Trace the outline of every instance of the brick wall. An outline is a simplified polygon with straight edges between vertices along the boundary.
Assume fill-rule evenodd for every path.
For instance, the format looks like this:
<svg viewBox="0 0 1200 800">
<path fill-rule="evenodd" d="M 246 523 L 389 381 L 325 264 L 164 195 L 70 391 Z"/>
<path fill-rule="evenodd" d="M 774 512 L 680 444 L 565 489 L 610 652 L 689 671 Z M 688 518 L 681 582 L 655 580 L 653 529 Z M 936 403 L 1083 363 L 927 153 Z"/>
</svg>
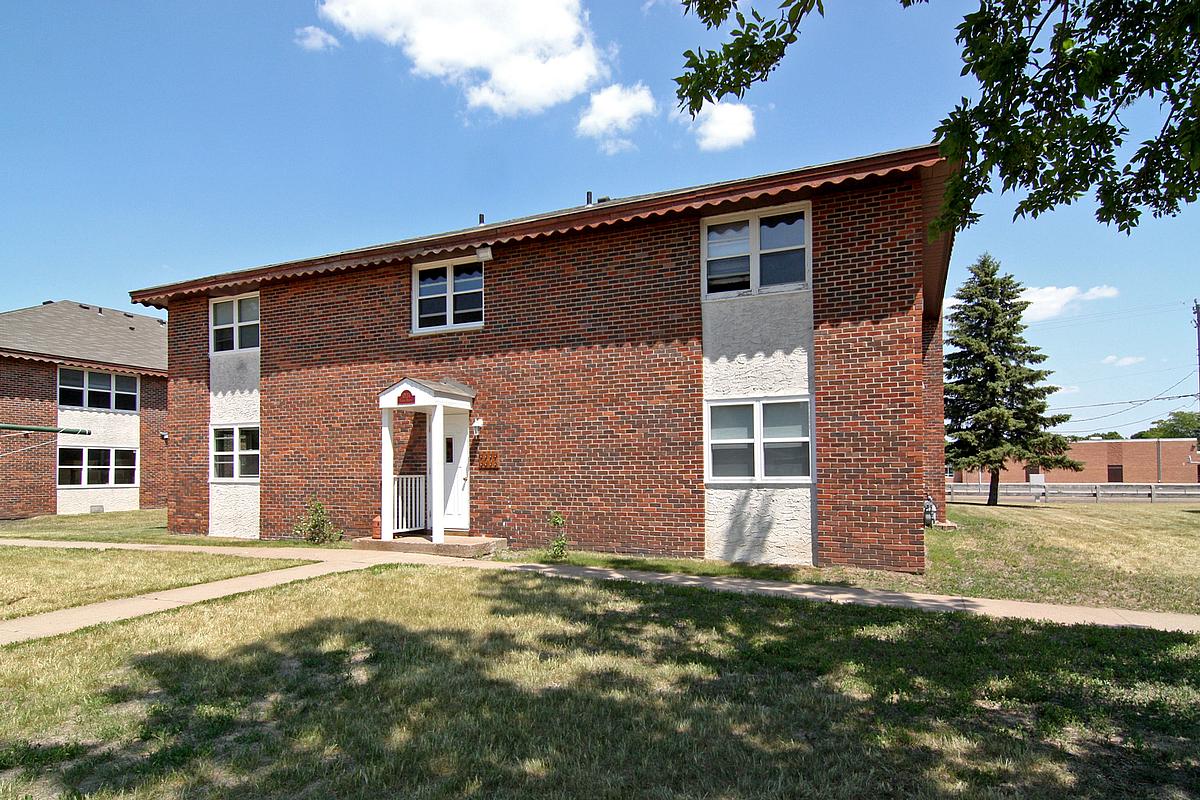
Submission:
<svg viewBox="0 0 1200 800">
<path fill-rule="evenodd" d="M 1200 468 L 1189 460 L 1200 460 L 1194 440 L 1162 440 L 1160 444 L 1154 440 L 1105 440 L 1073 443 L 1068 453 L 1070 457 L 1084 464 L 1084 471 L 1049 470 L 1044 474 L 1047 483 L 1108 483 L 1108 465 L 1119 465 L 1123 466 L 1123 483 L 1200 483 Z M 1000 476 L 1002 482 L 1022 483 L 1027 481 L 1024 465 L 1020 463 L 1008 463 Z M 958 472 L 955 480 L 973 483 L 978 480 L 977 472 Z M 1160 456 L 1161 460 L 1161 481 L 1158 480 Z"/>
<path fill-rule="evenodd" d="M 167 503 L 167 446 L 160 433 L 168 430 L 167 394 L 167 379 L 158 377 L 142 376 L 140 406 L 140 486 L 139 501 L 141 509 L 164 508 Z"/>
<path fill-rule="evenodd" d="M 927 426 L 926 451 L 926 490 L 937 506 L 939 519 L 945 520 L 946 482 L 944 470 L 945 448 L 944 374 L 942 322 L 940 315 L 932 319 L 925 317 L 922 322 L 922 345 L 925 377 L 924 392 L 924 413 Z"/>
<path fill-rule="evenodd" d="M 930 428 L 926 421 L 921 285 L 924 231 L 919 183 L 910 181 L 851 191 L 829 193 L 814 201 L 813 226 L 814 347 L 813 351 L 816 433 L 817 563 L 838 564 L 916 572 L 924 570 L 923 501 L 927 478 L 925 463 Z"/>
<path fill-rule="evenodd" d="M 209 376 L 208 347 L 208 299 L 202 297 L 181 299 L 170 303 L 169 312 L 170 321 L 168 354 L 170 373 L 166 431 L 170 434 L 165 449 L 166 472 L 169 488 L 167 496 L 168 528 L 174 532 L 205 534 L 208 528 Z"/>
<path fill-rule="evenodd" d="M 32 433 L 2 436 L 0 443 L 0 518 L 14 518 L 56 513 L 56 481 L 55 477 L 57 450 L 55 433 Z M 57 423 L 57 400 L 56 396 L 57 368 L 55 364 L 0 357 L 0 422 L 54 427 Z M 16 452 L 43 443 L 47 444 Z"/>
<path fill-rule="evenodd" d="M 262 531 L 265 536 L 286 535 L 310 494 L 326 502 L 338 524 L 354 535 L 368 535 L 379 504 L 379 392 L 403 377 L 457 379 L 479 390 L 473 413 L 487 422 L 481 437 L 473 443 L 473 459 L 484 449 L 498 454 L 499 470 L 472 469 L 472 530 L 507 537 L 514 546 L 542 545 L 552 536 L 545 519 L 555 508 L 566 514 L 568 535 L 575 547 L 699 556 L 704 544 L 701 321 L 698 299 L 699 251 L 697 218 L 677 219 L 493 247 L 495 258 L 486 265 L 486 327 L 480 331 L 410 336 L 410 267 L 384 267 L 265 286 L 262 291 Z M 403 421 L 411 415 L 399 413 L 397 461 L 407 470 L 423 468 L 423 455 L 406 455 Z M 172 308 L 172 331 L 184 330 Z"/>
<path fill-rule="evenodd" d="M 683 216 L 493 247 L 495 258 L 486 265 L 486 326 L 479 331 L 410 336 L 411 269 L 406 263 L 262 286 L 261 417 L 262 434 L 261 531 L 267 537 L 288 535 L 307 498 L 317 496 L 351 535 L 370 535 L 379 504 L 379 392 L 403 377 L 459 380 L 479 390 L 473 413 L 487 424 L 472 446 L 472 531 L 507 537 L 515 547 L 544 544 L 552 534 L 545 520 L 552 509 L 564 512 L 572 546 L 622 552 L 701 556 L 704 548 L 704 515 L 699 237 L 698 216 Z M 925 238 L 919 182 L 905 179 L 824 191 L 813 197 L 814 303 L 813 375 L 816 419 L 818 561 L 911 571 L 924 569 L 922 501 L 928 490 L 942 506 L 941 324 L 922 322 L 922 258 Z M 208 381 L 206 299 L 172 302 L 169 474 L 175 488 L 169 504 L 171 529 L 201 533 L 207 526 Z M 396 472 L 422 473 L 425 465 L 424 418 L 396 413 Z M 481 469 L 480 452 L 495 453 L 499 469 Z"/>
</svg>

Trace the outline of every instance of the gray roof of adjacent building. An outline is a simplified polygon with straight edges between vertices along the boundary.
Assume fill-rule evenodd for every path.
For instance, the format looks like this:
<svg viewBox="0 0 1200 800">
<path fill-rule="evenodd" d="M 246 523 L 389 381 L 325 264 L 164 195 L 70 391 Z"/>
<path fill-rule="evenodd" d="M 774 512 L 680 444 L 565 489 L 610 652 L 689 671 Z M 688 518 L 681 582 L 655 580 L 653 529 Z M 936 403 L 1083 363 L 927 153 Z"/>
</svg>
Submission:
<svg viewBox="0 0 1200 800">
<path fill-rule="evenodd" d="M 159 318 L 70 300 L 47 301 L 39 306 L 0 312 L 0 353 L 7 355 L 122 367 L 164 373 L 167 369 L 167 323 Z"/>
</svg>

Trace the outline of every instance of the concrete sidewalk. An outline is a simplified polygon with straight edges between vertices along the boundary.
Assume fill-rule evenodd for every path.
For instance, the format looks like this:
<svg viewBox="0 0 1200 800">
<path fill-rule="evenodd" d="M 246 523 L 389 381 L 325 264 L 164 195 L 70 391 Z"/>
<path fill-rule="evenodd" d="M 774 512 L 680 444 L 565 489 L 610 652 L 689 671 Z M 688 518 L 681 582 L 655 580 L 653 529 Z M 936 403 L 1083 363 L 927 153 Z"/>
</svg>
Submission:
<svg viewBox="0 0 1200 800">
<path fill-rule="evenodd" d="M 362 569 L 381 564 L 404 564 L 535 573 L 551 577 L 592 580 L 618 580 L 824 602 L 897 607 L 940 612 L 958 611 L 992 617 L 1120 627 L 1138 627 L 1200 634 L 1200 615 L 1153 612 L 901 592 L 814 584 L 802 584 L 724 576 L 712 577 L 564 565 L 473 560 L 431 555 L 328 548 L 254 547 L 75 542 L 27 539 L 0 539 L 0 546 L 60 548 L 140 550 L 170 552 L 210 553 L 246 557 L 313 560 L 312 564 L 109 601 L 0 622 L 0 645 L 51 636 L 98 624 L 140 616 L 171 608 L 325 575 Z"/>
</svg>

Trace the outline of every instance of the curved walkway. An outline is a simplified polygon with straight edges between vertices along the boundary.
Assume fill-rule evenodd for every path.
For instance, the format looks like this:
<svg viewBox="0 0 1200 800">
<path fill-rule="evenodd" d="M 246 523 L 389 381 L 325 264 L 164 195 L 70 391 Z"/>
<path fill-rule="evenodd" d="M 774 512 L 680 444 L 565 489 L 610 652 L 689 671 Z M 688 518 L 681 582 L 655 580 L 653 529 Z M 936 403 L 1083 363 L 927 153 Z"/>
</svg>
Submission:
<svg viewBox="0 0 1200 800">
<path fill-rule="evenodd" d="M 307 559 L 316 563 L 175 589 L 118 599 L 0 622 L 0 645 L 52 636 L 95 625 L 328 574 L 359 570 L 382 564 L 406 564 L 526 572 L 561 578 L 600 580 L 619 580 L 825 602 L 898 607 L 937 612 L 963 612 L 999 618 L 1015 618 L 1069 624 L 1086 624 L 1200 633 L 1200 615 L 1154 612 L 902 592 L 731 577 L 713 577 L 565 565 L 473 560 L 431 555 L 344 549 L 135 544 L 0 538 L 0 546 L 55 548 L 115 549 L 222 554 L 273 559 Z"/>
</svg>

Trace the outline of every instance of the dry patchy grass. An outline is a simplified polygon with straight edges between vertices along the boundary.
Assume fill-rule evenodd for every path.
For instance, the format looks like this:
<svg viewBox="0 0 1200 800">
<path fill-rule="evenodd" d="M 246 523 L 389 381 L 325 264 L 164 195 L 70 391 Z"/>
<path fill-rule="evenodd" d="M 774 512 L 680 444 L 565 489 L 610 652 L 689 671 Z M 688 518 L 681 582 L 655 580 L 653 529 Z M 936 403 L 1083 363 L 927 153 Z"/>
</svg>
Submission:
<svg viewBox="0 0 1200 800">
<path fill-rule="evenodd" d="M 309 797 L 784 798 L 929 798 L 1194 797 L 1200 791 L 1200 638 L 1154 631 L 1073 627 L 894 609 L 831 605 L 634 584 L 552 580 L 533 575 L 440 569 L 382 568 L 281 587 L 0 650 L 0 796 L 279 798 Z"/>
<path fill-rule="evenodd" d="M 165 510 L 155 509 L 124 512 L 36 517 L 19 520 L 0 521 L 0 538 L 30 538 L 71 541 L 125 542 L 151 544 L 184 544 L 210 546 L 258 547 L 262 546 L 325 547 L 350 547 L 347 541 L 318 545 L 298 540 L 259 540 L 177 534 L 168 531 Z"/>
<path fill-rule="evenodd" d="M 686 559 L 626 556 L 576 551 L 569 554 L 567 563 L 703 575 L 724 575 L 895 590 L 1200 614 L 1200 508 L 1175 504 L 1134 504 L 1111 503 L 1094 505 L 1008 506 L 951 505 L 949 516 L 960 525 L 959 531 L 927 531 L 929 570 L 922 576 L 847 568 L 794 568 Z M 502 557 L 513 560 L 550 560 L 544 550 L 513 551 Z"/>
<path fill-rule="evenodd" d="M 0 547 L 0 620 L 9 619 L 116 598 L 186 586 L 299 565 L 306 561 L 272 560 L 203 554 L 100 550 Z"/>
</svg>

